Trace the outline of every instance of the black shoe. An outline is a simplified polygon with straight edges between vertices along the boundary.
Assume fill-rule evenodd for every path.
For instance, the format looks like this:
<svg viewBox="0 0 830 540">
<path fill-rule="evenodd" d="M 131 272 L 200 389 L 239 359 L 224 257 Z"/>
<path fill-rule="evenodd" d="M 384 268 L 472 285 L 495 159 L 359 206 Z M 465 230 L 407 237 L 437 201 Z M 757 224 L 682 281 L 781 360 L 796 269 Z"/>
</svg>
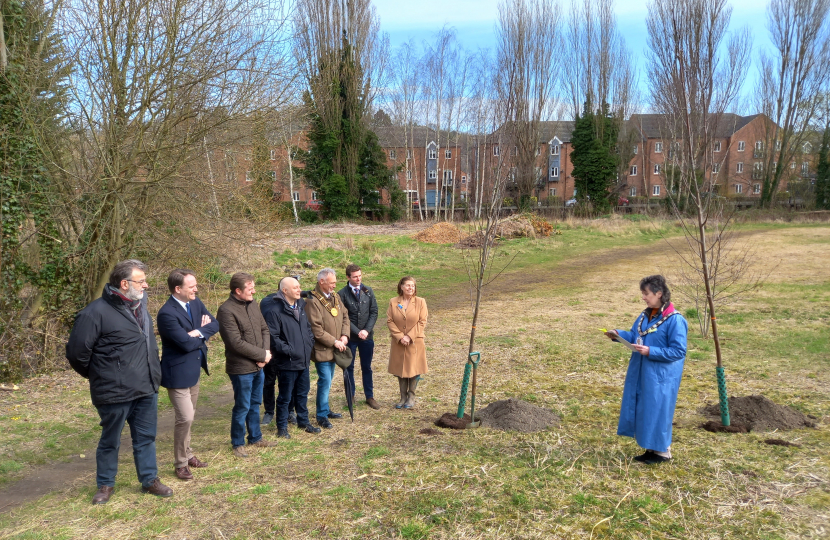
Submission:
<svg viewBox="0 0 830 540">
<path fill-rule="evenodd" d="M 333 428 L 333 426 L 330 421 L 326 418 L 321 418 L 323 419 L 317 418 L 317 422 L 320 427 L 324 429 L 329 429 Z"/>
<path fill-rule="evenodd" d="M 291 438 L 289 434 L 287 429 L 278 429 L 277 437 L 280 438 L 284 438 L 289 439 Z"/>
<path fill-rule="evenodd" d="M 654 455 L 652 451 L 650 450 L 646 450 L 644 454 L 637 456 L 636 455 L 633 459 L 639 462 L 644 462 L 648 459 L 653 455 Z"/>
<path fill-rule="evenodd" d="M 329 412 L 328 414 L 328 418 L 331 419 L 338 419 L 342 418 L 342 414 L 333 412 Z"/>
<path fill-rule="evenodd" d="M 665 457 L 653 453 L 642 462 L 648 465 L 663 463 L 671 460 L 671 458 Z"/>
<path fill-rule="evenodd" d="M 288 423 L 292 424 L 297 425 L 298 421 L 297 422 L 297 417 L 295 412 L 290 412 L 288 418 Z"/>
<path fill-rule="evenodd" d="M 263 416 L 261 421 L 261 425 L 268 425 L 272 422 L 274 418 L 274 414 L 273 413 L 266 412 Z"/>
<path fill-rule="evenodd" d="M 308 433 L 320 433 L 322 429 L 312 426 L 311 424 L 308 424 L 304 425 L 298 425 L 298 428 Z M 331 426 L 330 422 L 328 426 Z"/>
</svg>

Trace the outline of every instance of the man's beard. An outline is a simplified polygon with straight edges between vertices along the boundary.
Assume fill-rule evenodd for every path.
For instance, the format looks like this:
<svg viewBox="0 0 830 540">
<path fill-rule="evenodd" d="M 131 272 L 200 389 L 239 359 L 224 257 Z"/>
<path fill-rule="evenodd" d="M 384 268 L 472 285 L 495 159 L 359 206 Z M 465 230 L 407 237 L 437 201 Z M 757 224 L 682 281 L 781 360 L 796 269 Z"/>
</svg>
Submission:
<svg viewBox="0 0 830 540">
<path fill-rule="evenodd" d="M 125 294 L 125 296 L 129 299 L 134 301 L 141 300 L 144 294 L 144 290 L 141 288 L 135 289 L 131 285 Z"/>
</svg>

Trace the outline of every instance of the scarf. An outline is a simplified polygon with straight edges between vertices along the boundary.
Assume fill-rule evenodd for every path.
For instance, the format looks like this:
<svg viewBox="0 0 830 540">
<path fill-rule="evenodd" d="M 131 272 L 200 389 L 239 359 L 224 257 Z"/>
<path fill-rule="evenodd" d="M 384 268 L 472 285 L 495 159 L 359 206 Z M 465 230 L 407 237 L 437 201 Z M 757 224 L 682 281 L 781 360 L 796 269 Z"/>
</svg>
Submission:
<svg viewBox="0 0 830 540">
<path fill-rule="evenodd" d="M 144 319 L 141 307 L 141 300 L 132 300 L 123 295 L 120 290 L 115 288 L 108 284 L 107 283 L 106 289 L 109 293 L 122 301 L 128 309 L 134 316 L 141 330 L 144 331 Z"/>
</svg>

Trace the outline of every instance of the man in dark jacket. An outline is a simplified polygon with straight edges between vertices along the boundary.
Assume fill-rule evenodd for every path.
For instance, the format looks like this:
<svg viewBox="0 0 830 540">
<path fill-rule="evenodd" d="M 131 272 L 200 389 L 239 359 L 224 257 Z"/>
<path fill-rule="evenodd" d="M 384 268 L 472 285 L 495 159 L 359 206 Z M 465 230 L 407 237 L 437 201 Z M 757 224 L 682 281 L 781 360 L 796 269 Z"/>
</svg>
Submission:
<svg viewBox="0 0 830 540">
<path fill-rule="evenodd" d="M 362 283 L 362 273 L 360 267 L 355 264 L 351 264 L 346 267 L 348 282 L 338 293 L 348 311 L 350 324 L 350 336 L 348 346 L 351 350 L 353 361 L 345 372 L 345 376 L 349 377 L 352 389 L 355 389 L 354 369 L 357 351 L 360 357 L 363 387 L 367 405 L 374 409 L 380 409 L 379 405 L 373 396 L 373 374 L 371 365 L 373 357 L 374 342 L 373 337 L 373 329 L 378 317 L 378 305 L 372 289 Z"/>
<path fill-rule="evenodd" d="M 260 426 L 259 407 L 261 403 L 264 377 L 262 369 L 271 359 L 269 329 L 253 296 L 256 291 L 253 276 L 241 272 L 233 275 L 230 282 L 231 295 L 218 309 L 217 316 L 221 336 L 225 345 L 226 371 L 232 383 L 235 403 L 232 412 L 231 439 L 234 456 L 245 458 L 249 455 L 245 448 L 245 432 L 247 427 L 249 445 L 264 447 L 274 446 L 275 442 L 263 440 Z"/>
<path fill-rule="evenodd" d="M 128 260 L 117 263 L 110 276 L 101 298 L 95 300 L 78 313 L 66 347 L 66 357 L 75 371 L 89 380 L 91 399 L 101 419 L 102 432 L 96 454 L 98 492 L 92 498 L 92 504 L 106 504 L 114 489 L 121 435 L 125 422 L 129 422 L 136 470 L 144 492 L 164 497 L 172 496 L 172 489 L 162 484 L 157 474 L 155 439 L 157 428 L 157 403 L 161 371 L 152 320 L 147 312 L 146 283 L 146 266 L 139 260 Z"/>
<path fill-rule="evenodd" d="M 293 401 L 297 414 L 298 427 L 309 433 L 319 433 L 321 429 L 311 425 L 308 418 L 307 400 L 310 384 L 309 366 L 314 343 L 314 338 L 305 311 L 305 301 L 301 299 L 301 290 L 299 282 L 293 277 L 282 278 L 279 286 L 280 291 L 263 299 L 261 309 L 270 332 L 270 344 L 272 355 L 271 364 L 276 364 L 279 393 L 276 403 L 276 418 L 279 437 L 290 438 L 287 428 L 289 408 L 289 403 Z"/>
<path fill-rule="evenodd" d="M 175 412 L 174 445 L 174 464 L 176 477 L 183 480 L 191 480 L 193 476 L 190 469 L 207 467 L 207 463 L 201 461 L 194 455 L 190 446 L 191 430 L 198 398 L 200 373 L 202 368 L 209 376 L 206 341 L 219 330 L 218 323 L 197 296 L 197 281 L 193 272 L 186 269 L 175 269 L 169 275 L 167 281 L 171 296 L 160 309 L 157 316 L 158 329 L 162 344 L 161 366 L 162 370 L 161 386 L 167 388 L 169 398 Z"/>
</svg>

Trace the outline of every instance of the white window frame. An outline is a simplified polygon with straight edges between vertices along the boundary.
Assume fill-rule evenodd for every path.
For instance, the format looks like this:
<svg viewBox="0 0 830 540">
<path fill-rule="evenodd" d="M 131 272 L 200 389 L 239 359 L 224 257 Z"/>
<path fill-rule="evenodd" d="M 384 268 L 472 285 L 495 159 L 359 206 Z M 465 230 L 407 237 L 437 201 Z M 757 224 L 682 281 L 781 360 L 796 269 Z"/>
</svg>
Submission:
<svg viewBox="0 0 830 540">
<path fill-rule="evenodd" d="M 493 156 L 499 156 L 500 154 L 500 148 L 498 145 L 494 145 L 493 148 Z"/>
<path fill-rule="evenodd" d="M 451 159 L 452 157 L 452 150 L 450 149 L 446 149 L 445 152 L 445 159 Z"/>
<path fill-rule="evenodd" d="M 554 167 L 551 167 L 551 177 L 559 177 L 559 167 Z"/>
<path fill-rule="evenodd" d="M 453 173 L 452 169 L 444 169 L 443 174 L 443 180 L 446 181 L 452 181 L 453 179 Z"/>
<path fill-rule="evenodd" d="M 653 185 L 653 191 L 652 195 L 654 196 L 658 196 L 660 195 L 661 187 L 660 185 Z"/>
<path fill-rule="evenodd" d="M 742 152 L 745 151 L 745 141 L 738 141 L 738 149 L 737 147 L 738 152 Z"/>
<path fill-rule="evenodd" d="M 793 169 L 795 169 L 795 163 L 793 160 L 790 164 L 790 168 Z"/>
<path fill-rule="evenodd" d="M 637 176 L 637 165 L 636 165 L 631 166 L 629 177 L 630 176 Z"/>
<path fill-rule="evenodd" d="M 637 187 L 635 186 L 631 186 L 629 190 L 629 196 L 632 197 L 636 197 L 637 195 Z"/>
<path fill-rule="evenodd" d="M 737 162 L 736 165 L 736 173 L 743 173 L 743 162 Z"/>
<path fill-rule="evenodd" d="M 437 150 L 433 148 L 431 148 L 430 150 L 429 148 L 428 159 L 437 159 Z"/>
<path fill-rule="evenodd" d="M 412 157 L 412 151 L 411 149 L 407 149 L 407 159 L 411 159 Z"/>
<path fill-rule="evenodd" d="M 715 174 L 719 173 L 720 168 L 720 164 L 719 162 L 715 162 L 714 164 L 713 162 L 712 170 L 713 174 Z"/>
<path fill-rule="evenodd" d="M 461 178 L 461 184 L 467 185 L 466 184 L 467 180 L 467 176 L 466 175 L 462 175 Z"/>
<path fill-rule="evenodd" d="M 634 145 L 633 150 L 633 155 L 637 155 L 638 153 L 638 145 Z"/>
<path fill-rule="evenodd" d="M 660 174 L 660 164 L 654 164 L 654 167 L 653 174 L 658 175 Z"/>
<path fill-rule="evenodd" d="M 737 194 L 742 194 L 742 184 L 738 184 L 740 183 L 734 185 L 736 195 Z"/>
<path fill-rule="evenodd" d="M 433 170 L 430 170 L 429 173 L 428 178 L 432 180 L 438 179 L 437 178 L 437 171 Z"/>
<path fill-rule="evenodd" d="M 763 150 L 763 141 L 759 141 L 761 140 L 755 142 L 755 150 L 759 152 Z"/>
<path fill-rule="evenodd" d="M 389 151 L 389 157 L 391 160 L 395 160 L 396 158 L 396 150 L 393 149 Z"/>
<path fill-rule="evenodd" d="M 663 147 L 663 146 L 662 142 L 656 142 L 654 148 L 654 152 L 657 153 L 662 153 Z"/>
<path fill-rule="evenodd" d="M 722 150 L 722 148 L 721 141 L 715 141 L 714 146 L 714 152 L 721 152 Z"/>
<path fill-rule="evenodd" d="M 553 188 L 549 188 L 549 196 L 554 197 L 557 195 L 557 188 L 555 187 L 551 187 Z"/>
<path fill-rule="evenodd" d="M 559 145 L 553 144 L 555 145 L 551 145 L 551 155 L 559 155 L 560 153 L 560 149 Z"/>
<path fill-rule="evenodd" d="M 411 180 L 412 178 L 412 172 L 411 170 L 407 170 L 406 173 L 406 178 L 407 180 Z"/>
<path fill-rule="evenodd" d="M 270 149 L 270 160 L 272 161 L 276 160 L 276 150 L 274 149 Z"/>
<path fill-rule="evenodd" d="M 753 193 L 756 194 L 760 194 L 761 190 L 761 184 L 759 183 L 755 183 L 753 186 Z"/>
<path fill-rule="evenodd" d="M 299 191 L 294 191 L 292 194 L 292 200 L 296 202 L 299 202 L 300 200 L 300 195 Z"/>
<path fill-rule="evenodd" d="M 809 162 L 806 161 L 802 163 L 801 170 L 802 175 L 808 175 L 809 173 Z"/>
<path fill-rule="evenodd" d="M 311 200 L 318 200 L 317 193 L 316 191 L 312 191 L 311 194 Z"/>
<path fill-rule="evenodd" d="M 802 148 L 803 153 L 810 154 L 812 150 L 812 146 L 810 142 L 805 142 L 802 147 Z"/>
</svg>

